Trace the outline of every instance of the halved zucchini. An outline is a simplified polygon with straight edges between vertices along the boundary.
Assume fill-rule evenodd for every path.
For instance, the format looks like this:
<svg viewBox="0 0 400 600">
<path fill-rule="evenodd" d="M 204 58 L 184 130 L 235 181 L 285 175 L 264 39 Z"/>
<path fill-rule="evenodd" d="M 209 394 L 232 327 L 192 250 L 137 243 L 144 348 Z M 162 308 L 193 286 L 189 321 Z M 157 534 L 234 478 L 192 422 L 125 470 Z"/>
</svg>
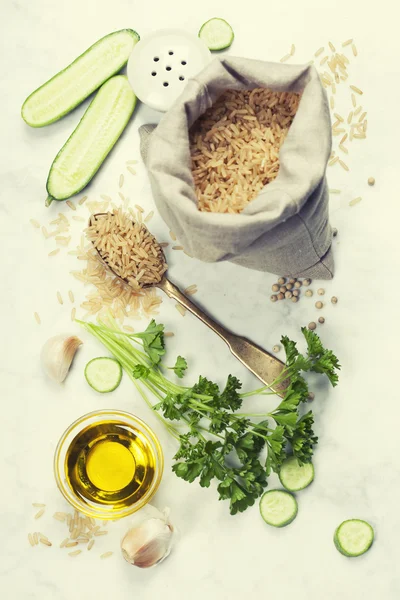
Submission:
<svg viewBox="0 0 400 600">
<path fill-rule="evenodd" d="M 32 93 L 24 102 L 21 112 L 22 117 L 27 124 L 33 127 L 41 127 L 56 121 L 72 110 L 125 65 L 135 45 L 140 40 L 139 36 L 134 30 L 124 29 L 113 33 L 102 38 L 93 45 L 68 66 Z"/>
<path fill-rule="evenodd" d="M 80 191 L 90 182 L 117 141 L 127 124 L 135 108 L 137 99 L 130 85 L 126 76 L 118 75 L 110 79 L 102 86 L 89 106 L 75 130 L 57 155 L 50 169 L 46 187 L 49 195 L 46 204 L 48 205 L 54 200 L 64 200 L 74 195 Z"/>
</svg>

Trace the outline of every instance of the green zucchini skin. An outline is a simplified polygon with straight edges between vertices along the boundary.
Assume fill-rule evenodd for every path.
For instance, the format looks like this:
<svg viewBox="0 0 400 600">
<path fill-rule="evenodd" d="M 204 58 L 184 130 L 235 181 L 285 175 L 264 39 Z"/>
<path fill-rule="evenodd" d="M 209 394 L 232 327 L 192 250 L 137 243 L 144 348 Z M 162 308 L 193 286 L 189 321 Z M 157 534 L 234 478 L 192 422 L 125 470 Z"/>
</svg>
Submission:
<svg viewBox="0 0 400 600">
<path fill-rule="evenodd" d="M 141 38 L 133 29 L 123 29 L 109 34 L 100 39 L 66 67 L 38 88 L 27 97 L 22 106 L 21 115 L 24 121 L 30 126 L 36 128 L 42 127 L 57 121 L 74 109 L 111 77 L 120 71 L 127 61 L 133 48 Z M 82 81 L 82 91 L 72 89 L 69 101 L 65 96 L 69 81 L 75 89 L 76 80 L 79 76 Z M 93 67 L 93 73 L 88 72 L 89 67 Z M 103 55 L 104 65 L 99 64 Z M 55 106 L 50 106 L 52 101 Z"/>
<path fill-rule="evenodd" d="M 67 199 L 84 189 L 92 179 L 118 140 L 129 121 L 137 103 L 137 99 L 129 84 L 127 77 L 122 75 L 117 75 L 106 81 L 101 87 L 87 109 L 78 125 L 56 156 L 50 168 L 46 186 L 49 197 L 46 202 L 47 207 L 54 200 L 62 201 Z"/>
</svg>

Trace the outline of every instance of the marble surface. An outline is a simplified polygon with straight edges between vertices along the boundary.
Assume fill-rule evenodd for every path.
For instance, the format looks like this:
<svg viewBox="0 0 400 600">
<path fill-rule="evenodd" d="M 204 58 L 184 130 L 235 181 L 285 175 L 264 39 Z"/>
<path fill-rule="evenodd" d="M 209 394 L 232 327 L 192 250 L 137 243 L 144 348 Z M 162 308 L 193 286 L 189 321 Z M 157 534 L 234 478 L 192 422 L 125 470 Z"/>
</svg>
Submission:
<svg viewBox="0 0 400 600">
<path fill-rule="evenodd" d="M 167 25 L 194 31 L 216 12 L 215 1 L 206 0 L 194 5 L 182 0 L 142 2 L 119 0 L 107 3 L 94 0 L 61 2 L 52 0 L 3 0 L 0 7 L 3 46 L 0 84 L 1 160 L 0 238 L 3 282 L 0 357 L 1 443 L 0 582 L 1 597 L 10 600 L 67 600 L 89 598 L 201 600 L 275 597 L 303 600 L 397 600 L 400 596 L 400 576 L 398 571 L 400 471 L 398 455 L 399 391 L 397 386 L 399 322 L 398 159 L 399 41 L 395 3 L 385 0 L 370 8 L 364 2 L 339 0 L 332 6 L 313 0 L 274 2 L 219 2 L 217 12 L 231 22 L 237 35 L 231 54 L 278 61 L 296 43 L 295 61 L 308 62 L 316 49 L 331 40 L 338 45 L 353 35 L 360 54 L 351 64 L 351 80 L 365 91 L 362 102 L 369 115 L 369 140 L 352 145 L 348 173 L 336 167 L 329 170 L 329 186 L 343 191 L 331 201 L 332 224 L 340 230 L 334 246 L 337 271 L 334 281 L 323 284 L 327 299 L 336 294 L 340 303 L 322 310 L 327 323 L 319 329 L 325 344 L 335 350 L 343 366 L 339 385 L 334 391 L 322 386 L 314 404 L 319 445 L 315 455 L 316 482 L 299 495 L 299 515 L 287 529 L 272 529 L 262 522 L 257 507 L 232 518 L 225 503 L 217 501 L 214 485 L 207 491 L 179 480 L 169 470 L 176 446 L 143 403 L 126 377 L 113 395 L 98 396 L 83 380 L 83 365 L 103 350 L 70 321 L 71 304 L 58 305 L 55 292 L 73 290 L 78 308 L 85 289 L 68 274 L 78 261 L 64 251 L 50 260 L 47 255 L 55 246 L 28 223 L 32 216 L 45 225 L 58 210 L 73 216 L 67 205 L 44 208 L 46 174 L 54 156 L 81 116 L 86 103 L 55 125 L 34 131 L 24 124 L 18 112 L 25 96 L 85 49 L 87 45 L 112 30 L 131 26 L 143 34 Z M 110 523 L 109 532 L 92 550 L 72 559 L 57 547 L 65 532 L 51 514 L 68 509 L 54 482 L 52 463 L 55 446 L 62 431 L 78 416 L 101 407 L 132 411 L 149 423 L 159 435 L 166 457 L 165 475 L 153 504 L 171 507 L 172 520 L 180 528 L 180 539 L 169 559 L 160 567 L 146 572 L 127 565 L 119 555 L 119 540 L 128 523 Z M 313 299 L 272 305 L 268 299 L 274 277 L 228 264 L 204 265 L 178 252 L 168 252 L 171 278 L 183 286 L 198 283 L 197 300 L 225 325 L 270 349 L 283 333 L 298 338 L 300 326 L 317 317 Z M 238 364 L 221 341 L 188 314 L 183 320 L 170 301 L 164 300 L 159 317 L 176 336 L 168 343 L 172 357 L 178 352 L 188 357 L 192 374 L 203 373 L 221 382 L 233 371 L 248 389 L 258 382 Z M 93 200 L 102 192 L 117 197 L 119 175 L 126 160 L 139 158 L 137 126 L 157 119 L 157 114 L 141 106 L 104 167 L 87 190 Z M 64 386 L 53 385 L 40 371 L 39 350 L 49 336 L 65 331 L 82 335 L 84 345 Z M 376 529 L 376 543 L 362 559 L 346 559 L 337 552 L 332 541 L 333 530 L 344 518 L 366 518 Z M 144 168 L 139 163 L 136 178 L 127 176 L 123 191 L 150 211 L 154 207 Z M 26 534 L 38 529 L 49 536 L 55 547 L 29 547 Z M 346 115 L 350 109 L 348 88 L 338 96 L 338 111 Z M 161 239 L 167 239 L 168 229 L 156 216 L 151 229 Z M 36 522 L 32 502 L 46 502 L 46 514 Z M 99 555 L 111 549 L 116 554 L 102 563 Z M 364 199 L 357 206 L 349 207 L 349 201 L 359 195 Z M 79 240 L 81 223 L 74 223 L 74 241 Z M 365 184 L 369 175 L 377 178 L 374 189 Z M 42 326 L 35 324 L 34 310 L 42 316 Z M 279 485 L 274 475 L 269 487 Z M 78 214 L 88 216 L 84 206 Z"/>
</svg>

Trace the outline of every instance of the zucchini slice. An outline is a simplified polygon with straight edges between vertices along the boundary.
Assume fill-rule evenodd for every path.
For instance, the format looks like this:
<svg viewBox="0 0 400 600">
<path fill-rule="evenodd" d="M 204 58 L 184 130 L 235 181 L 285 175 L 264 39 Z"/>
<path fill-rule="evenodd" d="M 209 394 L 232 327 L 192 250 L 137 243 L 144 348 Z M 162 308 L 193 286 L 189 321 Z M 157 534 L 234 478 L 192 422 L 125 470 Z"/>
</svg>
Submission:
<svg viewBox="0 0 400 600">
<path fill-rule="evenodd" d="M 288 457 L 283 463 L 280 469 L 279 478 L 285 489 L 293 492 L 300 491 L 310 485 L 314 478 L 314 468 L 312 463 L 308 463 L 300 465 L 298 461 L 295 457 Z"/>
<path fill-rule="evenodd" d="M 296 517 L 298 510 L 297 502 L 294 496 L 287 491 L 279 490 L 271 490 L 264 493 L 260 501 L 260 512 L 263 519 L 269 525 L 276 527 L 283 527 L 291 523 Z"/>
<path fill-rule="evenodd" d="M 107 393 L 115 390 L 119 386 L 122 376 L 122 368 L 120 364 L 116 359 L 107 357 L 98 357 L 88 362 L 85 369 L 85 377 L 89 385 L 96 391 L 100 393 Z"/>
<path fill-rule="evenodd" d="M 341 523 L 334 533 L 334 542 L 336 547 L 339 552 L 348 557 L 357 557 L 368 551 L 374 540 L 374 531 L 370 524 L 365 521 L 357 519 L 351 519 Z"/>
<path fill-rule="evenodd" d="M 46 187 L 49 195 L 46 204 L 50 204 L 52 200 L 64 200 L 74 195 L 80 191 L 90 182 L 117 141 L 127 124 L 135 108 L 137 99 L 131 88 L 126 76 L 118 75 L 108 80 L 100 89 L 92 101 L 75 130 L 57 155 L 50 169 Z"/>
<path fill-rule="evenodd" d="M 103 37 L 88 49 L 73 62 L 36 90 L 25 100 L 21 112 L 22 117 L 27 124 L 33 127 L 42 127 L 58 120 L 72 110 L 103 84 L 108 79 L 119 71 L 126 64 L 135 44 L 140 40 L 139 35 L 132 29 L 123 29 Z"/>
<path fill-rule="evenodd" d="M 228 22 L 220 18 L 212 18 L 202 25 L 198 35 L 200 39 L 202 39 L 211 51 L 216 51 L 225 49 L 231 46 L 234 39 L 234 32 Z"/>
</svg>

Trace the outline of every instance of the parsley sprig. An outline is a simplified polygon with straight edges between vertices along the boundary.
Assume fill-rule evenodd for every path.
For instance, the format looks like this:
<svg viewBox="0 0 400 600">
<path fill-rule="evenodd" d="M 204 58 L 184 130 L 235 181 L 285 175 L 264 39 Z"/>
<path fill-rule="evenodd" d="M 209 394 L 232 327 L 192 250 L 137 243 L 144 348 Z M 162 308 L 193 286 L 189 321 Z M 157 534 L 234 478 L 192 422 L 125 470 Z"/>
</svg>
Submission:
<svg viewBox="0 0 400 600">
<path fill-rule="evenodd" d="M 187 361 L 179 355 L 173 367 L 165 367 L 161 361 L 165 354 L 164 326 L 152 320 L 144 332 L 128 334 L 120 330 L 112 318 L 107 325 L 80 322 L 86 329 L 101 341 L 121 364 L 138 389 L 143 398 L 180 444 L 172 468 L 177 476 L 191 483 L 197 479 L 202 487 L 208 487 L 216 479 L 219 499 L 229 501 L 231 515 L 241 512 L 252 506 L 265 488 L 271 471 L 278 472 L 284 460 L 290 455 L 295 456 L 300 463 L 310 462 L 318 439 L 313 430 L 314 418 L 311 410 L 304 412 L 301 405 L 308 400 L 309 389 L 303 373 L 312 372 L 325 375 L 333 386 L 337 385 L 340 366 L 332 351 L 325 349 L 316 333 L 305 328 L 301 328 L 306 344 L 305 354 L 300 353 L 295 342 L 283 335 L 281 342 L 286 352 L 285 368 L 272 384 L 247 393 L 241 393 L 242 384 L 235 376 L 229 375 L 224 388 L 202 376 L 190 388 L 168 380 L 163 373 L 164 369 L 172 369 L 178 378 L 182 378 L 187 368 Z M 273 389 L 283 382 L 287 383 L 282 400 L 272 412 L 260 413 L 240 412 L 244 403 L 248 404 L 250 397 L 257 395 L 274 395 Z M 156 405 L 150 402 L 144 388 L 151 392 L 157 399 Z"/>
</svg>

